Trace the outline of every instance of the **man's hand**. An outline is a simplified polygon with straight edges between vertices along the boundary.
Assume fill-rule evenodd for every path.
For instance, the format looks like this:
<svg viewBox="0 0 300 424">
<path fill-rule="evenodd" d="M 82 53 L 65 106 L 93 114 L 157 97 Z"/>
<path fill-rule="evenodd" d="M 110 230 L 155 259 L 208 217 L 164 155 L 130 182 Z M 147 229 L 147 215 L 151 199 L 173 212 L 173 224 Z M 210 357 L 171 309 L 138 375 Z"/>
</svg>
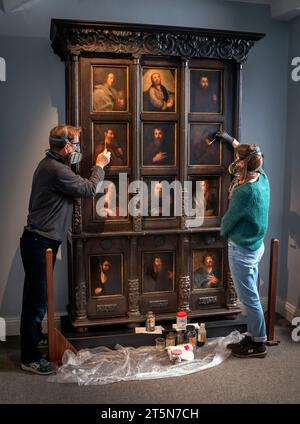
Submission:
<svg viewBox="0 0 300 424">
<path fill-rule="evenodd" d="M 214 276 L 209 276 L 208 286 L 211 287 L 216 286 L 218 283 L 218 279 Z"/>
<path fill-rule="evenodd" d="M 104 150 L 104 151 L 97 156 L 96 161 L 96 166 L 99 166 L 103 168 L 110 162 L 111 154 L 111 152 L 107 151 L 107 149 Z"/>
<path fill-rule="evenodd" d="M 157 162 L 161 161 L 167 157 L 167 153 L 165 152 L 160 152 L 158 153 L 154 156 L 152 160 L 153 162 Z"/>
</svg>

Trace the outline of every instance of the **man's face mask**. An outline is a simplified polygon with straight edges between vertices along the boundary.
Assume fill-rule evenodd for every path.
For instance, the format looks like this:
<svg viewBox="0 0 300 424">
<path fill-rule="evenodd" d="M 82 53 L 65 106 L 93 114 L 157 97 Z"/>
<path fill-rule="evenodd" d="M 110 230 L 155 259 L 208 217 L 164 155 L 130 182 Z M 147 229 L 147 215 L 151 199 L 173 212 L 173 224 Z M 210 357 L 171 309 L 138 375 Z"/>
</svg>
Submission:
<svg viewBox="0 0 300 424">
<path fill-rule="evenodd" d="M 70 155 L 69 158 L 69 162 L 71 166 L 80 162 L 82 158 L 82 155 L 80 151 L 80 146 L 78 138 L 76 139 L 74 139 L 74 143 L 68 142 L 69 146 L 70 144 L 74 150 L 73 151 Z"/>
</svg>

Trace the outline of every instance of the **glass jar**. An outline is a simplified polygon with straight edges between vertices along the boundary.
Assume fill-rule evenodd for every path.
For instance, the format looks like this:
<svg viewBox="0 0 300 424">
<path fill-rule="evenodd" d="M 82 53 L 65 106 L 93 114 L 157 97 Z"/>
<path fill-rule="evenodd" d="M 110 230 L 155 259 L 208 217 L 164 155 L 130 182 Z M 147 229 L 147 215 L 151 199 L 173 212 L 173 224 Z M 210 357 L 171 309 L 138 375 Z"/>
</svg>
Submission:
<svg viewBox="0 0 300 424">
<path fill-rule="evenodd" d="M 159 337 L 155 339 L 156 346 L 156 350 L 159 352 L 161 352 L 165 350 L 165 348 L 166 342 L 164 338 L 160 337 Z"/>
<path fill-rule="evenodd" d="M 173 332 L 169 332 L 166 338 L 166 347 L 171 346 L 175 346 L 176 339 L 175 338 L 175 333 Z"/>
<path fill-rule="evenodd" d="M 152 311 L 148 311 L 146 318 L 146 331 L 149 332 L 155 331 L 155 316 Z"/>
<path fill-rule="evenodd" d="M 194 346 L 197 346 L 197 332 L 194 326 L 193 325 L 189 325 L 186 327 L 187 337 L 187 342 Z"/>
<path fill-rule="evenodd" d="M 176 364 L 181 362 L 181 358 L 182 350 L 178 349 L 176 349 L 171 351 L 170 360 L 172 364 Z"/>
<path fill-rule="evenodd" d="M 177 329 L 185 329 L 187 324 L 187 313 L 184 311 L 178 311 L 176 315 L 176 325 Z"/>
</svg>

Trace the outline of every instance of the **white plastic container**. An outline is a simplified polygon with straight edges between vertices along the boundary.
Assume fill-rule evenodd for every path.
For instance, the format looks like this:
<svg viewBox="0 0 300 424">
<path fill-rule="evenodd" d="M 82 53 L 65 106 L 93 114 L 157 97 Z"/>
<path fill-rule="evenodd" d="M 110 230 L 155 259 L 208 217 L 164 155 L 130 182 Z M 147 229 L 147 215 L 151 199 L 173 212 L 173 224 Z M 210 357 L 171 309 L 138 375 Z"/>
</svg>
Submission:
<svg viewBox="0 0 300 424">
<path fill-rule="evenodd" d="M 187 324 L 187 313 L 184 311 L 178 311 L 176 315 L 176 328 L 179 330 L 185 329 Z"/>
</svg>

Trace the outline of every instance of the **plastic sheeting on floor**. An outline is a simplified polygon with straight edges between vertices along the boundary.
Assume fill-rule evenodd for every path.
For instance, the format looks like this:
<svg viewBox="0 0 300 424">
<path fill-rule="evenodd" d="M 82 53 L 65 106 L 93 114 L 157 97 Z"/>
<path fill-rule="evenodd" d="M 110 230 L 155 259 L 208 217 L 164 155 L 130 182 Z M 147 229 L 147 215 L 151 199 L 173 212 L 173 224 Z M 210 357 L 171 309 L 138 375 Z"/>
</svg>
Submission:
<svg viewBox="0 0 300 424">
<path fill-rule="evenodd" d="M 62 360 L 63 365 L 58 370 L 57 374 L 50 376 L 47 381 L 62 383 L 76 383 L 79 385 L 102 385 L 120 381 L 154 379 L 158 379 L 170 377 L 177 377 L 205 370 L 209 368 L 217 366 L 230 356 L 231 351 L 226 348 L 228 343 L 235 343 L 241 340 L 242 336 L 237 330 L 224 337 L 220 337 L 211 339 L 207 339 L 206 344 L 202 347 L 198 347 L 194 353 L 194 360 L 190 361 L 183 361 L 175 365 L 171 364 L 167 352 L 157 352 L 155 346 L 144 346 L 139 348 L 116 346 L 114 350 L 104 347 L 99 347 L 91 349 L 85 349 L 81 350 L 76 354 L 68 350 L 64 354 Z"/>
</svg>

